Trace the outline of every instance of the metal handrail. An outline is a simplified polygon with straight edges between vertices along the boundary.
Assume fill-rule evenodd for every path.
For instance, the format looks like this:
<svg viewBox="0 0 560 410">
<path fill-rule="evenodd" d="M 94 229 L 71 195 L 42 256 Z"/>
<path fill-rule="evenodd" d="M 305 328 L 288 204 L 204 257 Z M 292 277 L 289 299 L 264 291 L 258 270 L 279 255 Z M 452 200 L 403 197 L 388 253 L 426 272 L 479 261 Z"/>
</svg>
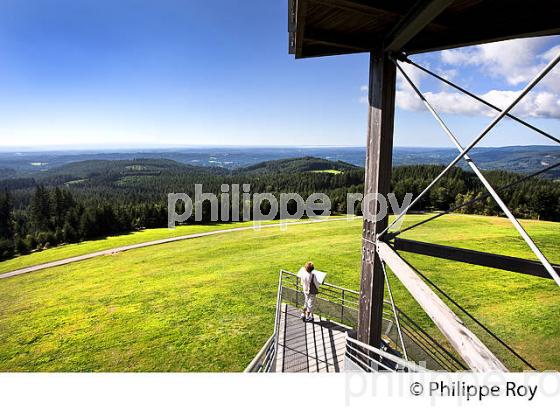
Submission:
<svg viewBox="0 0 560 410">
<path fill-rule="evenodd" d="M 244 371 L 249 372 L 275 372 L 279 347 L 281 310 L 284 293 L 283 289 L 289 289 L 295 293 L 296 303 L 299 295 L 303 293 L 299 277 L 294 273 L 284 270 L 280 270 L 278 284 L 274 329 L 271 336 L 250 364 Z M 416 345 L 441 367 L 448 370 L 456 370 L 465 368 L 457 359 L 424 331 L 411 319 L 395 305 L 396 312 L 399 317 L 402 329 L 410 341 Z M 337 322 L 347 322 L 345 315 L 349 314 L 356 315 L 358 310 L 358 301 L 354 299 L 359 296 L 359 292 L 325 282 L 321 286 L 317 299 L 333 304 L 340 307 L 340 312 L 332 314 L 330 313 L 326 316 L 333 315 Z M 383 315 L 385 320 L 391 323 L 397 319 L 389 308 Z M 383 303 L 390 307 L 390 301 L 386 300 Z M 380 350 L 370 346 L 371 351 Z M 359 353 L 355 353 L 351 355 L 356 358 Z M 384 355 L 394 356 L 384 351 Z M 393 364 L 399 362 L 392 359 Z M 355 322 L 355 317 L 349 323 Z M 365 363 L 370 363 L 369 358 Z M 350 338 L 351 343 L 355 340 Z"/>
<path fill-rule="evenodd" d="M 274 333 L 273 332 L 274 342 L 274 350 L 272 360 L 273 364 L 272 369 L 275 370 L 276 356 L 277 356 L 279 341 L 279 329 L 281 309 L 282 292 L 283 280 L 283 275 L 284 271 L 280 270 L 279 278 L 279 282 L 277 292 L 277 296 L 275 316 Z"/>
<path fill-rule="evenodd" d="M 464 370 L 465 366 L 451 353 L 444 347 L 429 335 L 415 322 L 400 309 L 395 305 L 397 315 L 400 320 L 400 325 L 410 343 L 414 344 L 439 366 L 444 369 L 449 371 Z M 359 300 L 354 300 L 359 297 L 359 292 L 325 282 L 321 286 L 317 299 L 341 306 L 339 312 L 334 319 L 344 324 L 345 320 L 345 312 L 358 312 Z M 280 271 L 285 278 L 295 279 L 295 281 L 283 280 L 282 285 L 293 290 L 301 293 L 302 291 L 297 275 L 285 270 Z M 397 319 L 392 310 L 392 303 L 388 300 L 384 300 L 384 304 L 388 308 L 384 310 L 383 319 L 393 324 Z M 388 334 L 389 330 L 385 332 Z"/>
<path fill-rule="evenodd" d="M 271 358 L 271 347 L 275 347 L 275 335 L 273 333 L 267 341 L 263 346 L 259 352 L 245 369 L 244 372 L 268 372 L 271 368 L 272 363 L 269 359 Z"/>
<path fill-rule="evenodd" d="M 382 350 L 369 345 L 351 337 L 346 334 L 346 351 L 350 351 L 353 353 L 347 354 L 350 358 L 355 359 L 357 355 L 361 356 L 359 362 L 364 370 L 373 372 L 379 370 L 368 364 L 370 362 L 380 366 L 387 370 L 393 371 L 425 372 L 429 370 L 411 361 L 404 360 L 399 357 Z M 385 359 L 390 363 L 394 363 L 394 366 L 390 366 L 382 360 Z"/>
<path fill-rule="evenodd" d="M 325 286 L 329 288 L 332 288 L 347 292 L 351 294 L 353 294 L 359 297 L 359 292 L 354 290 L 342 287 L 326 282 L 325 282 L 320 286 Z M 289 276 L 295 277 L 299 277 L 295 273 L 282 269 L 280 272 Z"/>
<path fill-rule="evenodd" d="M 275 371 L 276 360 L 278 352 L 279 340 L 279 329 L 281 312 L 282 296 L 282 291 L 285 286 L 284 281 L 285 277 L 295 278 L 296 282 L 293 286 L 298 293 L 301 292 L 299 283 L 299 279 L 295 273 L 280 269 L 277 294 L 275 318 L 274 330 L 271 336 L 245 370 L 245 372 L 266 372 Z M 358 302 L 351 299 L 353 297 L 360 296 L 358 292 L 348 289 L 327 283 L 323 283 L 321 287 L 322 291 L 330 292 L 329 297 L 333 299 L 337 299 L 343 303 L 334 302 L 332 300 L 319 297 L 317 298 L 333 303 L 338 303 L 344 308 L 357 309 Z M 332 295 L 340 290 L 341 298 Z M 347 302 L 356 306 L 346 306 Z M 346 295 L 350 295 L 350 298 L 346 298 Z"/>
<path fill-rule="evenodd" d="M 320 291 L 317 298 L 332 302 L 332 300 L 321 298 L 321 295 L 323 295 L 327 292 L 334 299 L 336 299 L 344 303 L 351 303 L 356 305 L 357 308 L 360 301 L 356 299 L 359 298 L 359 292 L 346 288 L 331 284 L 327 282 L 323 282 L 325 283 L 321 284 Z M 295 278 L 296 280 L 295 290 L 300 291 L 299 278 L 295 273 L 284 270 L 281 270 L 281 278 L 284 276 L 284 275 Z M 279 285 L 284 286 L 282 279 L 281 280 Z M 351 295 L 351 298 L 347 298 L 346 295 Z M 340 297 L 337 296 L 340 294 Z"/>
</svg>

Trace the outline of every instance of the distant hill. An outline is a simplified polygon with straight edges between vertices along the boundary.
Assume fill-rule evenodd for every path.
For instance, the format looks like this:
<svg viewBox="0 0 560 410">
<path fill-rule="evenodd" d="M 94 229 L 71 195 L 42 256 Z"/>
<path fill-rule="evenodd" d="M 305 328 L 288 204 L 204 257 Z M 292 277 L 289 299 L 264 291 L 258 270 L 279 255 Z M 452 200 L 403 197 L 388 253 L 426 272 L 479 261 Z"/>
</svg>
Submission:
<svg viewBox="0 0 560 410">
<path fill-rule="evenodd" d="M 481 164 L 483 169 L 492 170 L 504 170 L 522 173 L 530 173 L 554 164 L 560 162 L 560 147 L 530 146 L 528 147 L 505 147 L 497 149 L 487 149 L 483 148 L 474 151 L 472 155 L 473 159 Z M 560 175 L 560 167 L 551 172 L 558 178 Z"/>
<path fill-rule="evenodd" d="M 82 184 L 86 182 L 95 182 L 99 184 L 118 181 L 133 177 L 169 177 L 180 175 L 189 174 L 193 176 L 202 175 L 220 175 L 229 174 L 229 171 L 218 167 L 205 167 L 189 165 L 166 159 L 139 158 L 131 160 L 90 160 L 74 162 L 45 171 L 36 176 L 37 181 L 51 185 L 66 184 Z"/>
<path fill-rule="evenodd" d="M 302 158 L 293 158 L 269 161 L 262 162 L 251 166 L 240 169 L 239 172 L 254 174 L 279 173 L 296 173 L 307 172 L 330 171 L 337 171 L 341 172 L 360 169 L 358 166 L 342 161 L 333 161 L 326 159 L 307 156 Z"/>
<path fill-rule="evenodd" d="M 74 162 L 43 172 L 43 176 L 48 177 L 52 176 L 69 175 L 78 178 L 86 178 L 97 175 L 106 174 L 119 174 L 123 175 L 130 174 L 159 174 L 166 171 L 172 171 L 172 172 L 193 170 L 199 168 L 194 166 L 179 163 L 175 161 L 166 159 L 135 159 L 133 160 L 90 160 Z"/>
<path fill-rule="evenodd" d="M 63 151 L 41 152 L 0 152 L 0 179 L 7 178 L 34 177 L 59 167 L 56 173 L 60 175 L 62 167 L 68 164 L 86 161 L 92 161 L 90 165 L 94 167 L 102 161 L 133 161 L 138 158 L 160 161 L 162 159 L 171 160 L 176 164 L 207 167 L 226 170 L 235 170 L 257 166 L 252 170 L 256 173 L 277 169 L 274 160 L 311 158 L 321 159 L 364 167 L 365 163 L 365 147 L 193 147 L 186 148 L 134 151 Z M 499 170 L 528 173 L 533 172 L 560 161 L 560 147 L 549 145 L 533 145 L 489 148 L 485 147 L 473 149 L 470 154 L 482 170 Z M 446 165 L 457 156 L 457 150 L 453 148 L 437 148 L 395 147 L 393 154 L 393 166 L 423 164 Z M 560 179 L 560 168 L 546 175 L 554 179 Z M 263 168 L 260 163 L 271 163 Z M 462 162 L 461 167 L 466 168 L 466 164 Z M 311 170 L 305 165 L 303 169 Z"/>
</svg>

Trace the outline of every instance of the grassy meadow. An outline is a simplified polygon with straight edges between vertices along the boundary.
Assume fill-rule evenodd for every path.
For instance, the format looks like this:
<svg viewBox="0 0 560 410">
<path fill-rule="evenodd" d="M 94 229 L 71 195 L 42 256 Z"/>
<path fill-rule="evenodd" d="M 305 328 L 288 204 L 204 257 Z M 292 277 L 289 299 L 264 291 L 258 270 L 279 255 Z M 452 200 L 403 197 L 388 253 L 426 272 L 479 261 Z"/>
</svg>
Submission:
<svg viewBox="0 0 560 410">
<path fill-rule="evenodd" d="M 306 260 L 313 260 L 318 268 L 328 272 L 327 282 L 356 289 L 359 283 L 361 220 L 340 220 L 319 224 L 290 226 L 283 232 L 278 227 L 222 234 L 139 249 L 0 280 L 0 371 L 242 371 L 272 333 L 277 282 L 279 269 L 297 270 Z M 540 369 L 560 369 L 560 353 L 555 347 L 560 341 L 560 292 L 554 281 L 409 254 L 403 254 L 406 258 Z M 450 215 L 408 232 L 404 237 L 516 256 L 530 257 L 531 253 L 506 219 L 476 216 Z M 161 238 L 166 230 L 154 230 L 41 252 L 0 264 L 0 270 L 5 271 L 41 262 L 126 244 L 125 238 L 133 238 L 139 242 Z M 552 262 L 560 263 L 560 224 L 523 220 L 523 224 Z M 434 335 L 439 332 L 393 276 L 392 283 L 396 303 Z M 519 364 L 473 326 L 472 330 L 491 346 L 510 369 L 519 369 Z M 188 228 L 214 230 L 218 227 L 181 227 L 174 235 L 194 233 Z M 413 215 L 406 218 L 405 226 L 427 216 Z"/>
<path fill-rule="evenodd" d="M 338 175 L 343 173 L 344 172 L 339 170 L 333 169 L 328 169 L 324 170 L 315 170 L 310 172 L 317 173 L 325 173 L 329 174 Z"/>
<path fill-rule="evenodd" d="M 203 225 L 186 225 L 178 226 L 174 229 L 163 228 L 142 230 L 125 234 L 116 235 L 101 239 L 95 240 L 87 240 L 83 242 L 63 245 L 40 251 L 35 251 L 29 254 L 6 260 L 0 262 L 0 274 L 31 266 L 110 249 L 118 247 L 137 244 L 151 241 L 219 230 L 252 226 L 254 222 L 237 222 L 235 223 L 218 223 Z M 261 225 L 273 224 L 277 224 L 279 221 L 261 221 Z"/>
</svg>

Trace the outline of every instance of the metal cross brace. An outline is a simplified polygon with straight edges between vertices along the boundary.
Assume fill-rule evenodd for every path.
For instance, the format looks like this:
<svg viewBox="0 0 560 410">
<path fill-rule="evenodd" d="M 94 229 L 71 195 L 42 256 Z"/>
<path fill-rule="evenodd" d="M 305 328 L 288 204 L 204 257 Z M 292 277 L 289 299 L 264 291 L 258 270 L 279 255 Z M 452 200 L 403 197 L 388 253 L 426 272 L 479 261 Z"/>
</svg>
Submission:
<svg viewBox="0 0 560 410">
<path fill-rule="evenodd" d="M 389 240 L 407 231 L 422 225 L 443 216 L 485 199 L 491 196 L 489 192 L 457 205 L 447 210 L 438 213 L 398 231 L 391 232 L 385 235 L 385 240 Z M 553 169 L 560 167 L 560 161 L 554 164 L 533 173 L 525 176 L 511 183 L 495 188 L 496 192 L 501 192 L 518 185 L 534 177 L 547 172 Z"/>
<path fill-rule="evenodd" d="M 393 296 L 388 276 L 386 269 L 385 262 L 381 264 L 387 288 L 388 291 L 397 329 L 398 334 L 405 359 L 405 360 L 409 360 L 402 332 L 400 325 L 400 321 L 398 312 L 395 305 Z"/>
<path fill-rule="evenodd" d="M 396 57 L 399 61 L 405 62 L 410 65 L 411 65 L 435 78 L 468 96 L 491 108 L 496 111 L 501 112 L 502 109 L 480 97 L 460 86 L 441 76 L 414 62 L 404 55 L 400 55 Z M 560 139 L 517 117 L 509 113 L 505 115 L 511 119 L 542 135 L 555 142 L 560 144 Z"/>
<path fill-rule="evenodd" d="M 393 60 L 400 72 L 445 132 L 456 146 L 460 153 L 415 199 L 412 203 L 401 212 L 398 216 L 379 236 L 381 236 L 385 233 L 399 220 L 407 213 L 409 209 L 439 181 L 459 160 L 464 159 L 474 172 L 531 249 L 558 285 L 560 287 L 560 277 L 550 263 L 515 217 L 473 161 L 467 154 L 501 119 L 505 117 L 524 96 L 560 61 L 560 53 L 525 87 L 525 88 L 506 109 L 505 108 L 465 149 L 460 143 L 431 105 L 395 59 Z"/>
</svg>

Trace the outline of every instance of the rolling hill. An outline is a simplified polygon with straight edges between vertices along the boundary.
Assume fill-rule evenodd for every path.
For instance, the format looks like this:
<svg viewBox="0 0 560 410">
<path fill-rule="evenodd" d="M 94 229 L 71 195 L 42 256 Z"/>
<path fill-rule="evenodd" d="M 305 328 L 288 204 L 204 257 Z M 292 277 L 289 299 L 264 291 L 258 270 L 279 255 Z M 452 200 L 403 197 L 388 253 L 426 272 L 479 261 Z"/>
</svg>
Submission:
<svg viewBox="0 0 560 410">
<path fill-rule="evenodd" d="M 230 170 L 249 167 L 258 163 L 289 158 L 300 158 L 308 156 L 343 162 L 363 167 L 365 163 L 365 147 L 274 147 L 270 148 L 256 147 L 194 147 L 188 148 L 180 147 L 175 149 L 117 150 L 48 151 L 44 152 L 23 151 L 17 152 L 0 151 L 0 179 L 10 177 L 23 177 L 40 174 L 45 171 L 70 163 L 88 160 L 133 160 L 137 158 L 155 159 L 162 158 L 169 159 L 180 163 L 192 165 L 224 168 Z M 496 169 L 519 172 L 533 172 L 543 167 L 541 162 L 548 162 L 552 163 L 560 161 L 560 148 L 552 145 L 535 145 L 529 146 L 494 147 L 477 147 L 470 152 L 482 169 L 492 170 Z M 455 148 L 432 148 L 400 147 L 396 146 L 393 153 L 393 164 L 397 166 L 421 164 L 447 164 L 458 154 Z M 550 176 L 560 178 L 560 170 Z"/>
<path fill-rule="evenodd" d="M 308 156 L 300 158 L 292 158 L 269 161 L 262 162 L 257 164 L 240 169 L 238 173 L 256 174 L 277 173 L 299 173 L 306 172 L 329 171 L 333 170 L 342 172 L 352 170 L 358 170 L 361 168 L 352 164 L 341 161 L 334 161 L 326 159 Z"/>
<path fill-rule="evenodd" d="M 55 177 L 88 178 L 94 178 L 100 176 L 109 177 L 113 176 L 142 175 L 168 175 L 190 173 L 221 175 L 228 173 L 225 169 L 216 167 L 203 167 L 180 163 L 175 161 L 163 158 L 139 158 L 131 160 L 87 160 L 74 162 L 57 167 L 44 172 L 39 177 L 39 179 L 46 180 Z"/>
</svg>

